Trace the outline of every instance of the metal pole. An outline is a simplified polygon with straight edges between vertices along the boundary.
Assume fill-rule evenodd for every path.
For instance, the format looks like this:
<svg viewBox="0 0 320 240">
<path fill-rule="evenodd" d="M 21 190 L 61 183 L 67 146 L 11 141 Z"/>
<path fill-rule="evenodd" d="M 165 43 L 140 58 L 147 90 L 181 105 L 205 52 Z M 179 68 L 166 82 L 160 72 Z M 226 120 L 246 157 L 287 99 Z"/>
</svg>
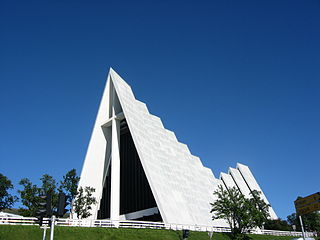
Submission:
<svg viewBox="0 0 320 240">
<path fill-rule="evenodd" d="M 55 239 L 54 238 L 54 229 L 55 221 L 55 217 L 53 214 L 51 224 L 50 239 L 51 240 Z"/>
<path fill-rule="evenodd" d="M 299 214 L 299 218 L 301 226 L 303 238 L 305 240 L 305 234 L 303 224 L 302 218 Z"/>
<path fill-rule="evenodd" d="M 47 239 L 46 238 L 46 235 L 47 225 L 45 225 L 44 228 L 43 236 L 43 240 Z"/>
</svg>

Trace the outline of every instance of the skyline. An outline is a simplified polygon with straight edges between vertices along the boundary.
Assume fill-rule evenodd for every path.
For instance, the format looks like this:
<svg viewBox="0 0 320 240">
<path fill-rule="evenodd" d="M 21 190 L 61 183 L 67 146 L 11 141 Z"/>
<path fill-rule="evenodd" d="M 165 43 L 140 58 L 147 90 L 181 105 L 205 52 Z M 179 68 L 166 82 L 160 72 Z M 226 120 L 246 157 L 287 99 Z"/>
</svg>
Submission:
<svg viewBox="0 0 320 240">
<path fill-rule="evenodd" d="M 253 1 L 235 2 L 231 1 L 213 2 L 201 1 L 198 5 L 188 1 L 171 3 L 166 1 L 150 3 L 125 1 L 104 3 L 97 1 L 93 3 L 79 2 L 33 2 L 29 3 L 4 1 L 0 9 L 0 53 L 0 105 L 1 109 L 0 160 L 0 171 L 12 181 L 17 190 L 20 178 L 29 177 L 35 184 L 43 174 L 47 173 L 59 180 L 69 169 L 76 168 L 79 175 L 81 170 L 109 67 L 113 67 L 132 87 L 137 99 L 146 103 L 151 113 L 161 118 L 166 128 L 174 132 L 180 142 L 187 144 L 192 154 L 199 156 L 204 165 L 212 169 L 216 177 L 238 162 L 248 165 L 277 214 L 283 219 L 294 211 L 293 201 L 299 196 L 306 196 L 319 191 L 318 180 L 320 132 L 319 122 L 320 84 L 320 58 L 319 1 L 306 2 L 292 1 L 257 3 Z"/>
</svg>

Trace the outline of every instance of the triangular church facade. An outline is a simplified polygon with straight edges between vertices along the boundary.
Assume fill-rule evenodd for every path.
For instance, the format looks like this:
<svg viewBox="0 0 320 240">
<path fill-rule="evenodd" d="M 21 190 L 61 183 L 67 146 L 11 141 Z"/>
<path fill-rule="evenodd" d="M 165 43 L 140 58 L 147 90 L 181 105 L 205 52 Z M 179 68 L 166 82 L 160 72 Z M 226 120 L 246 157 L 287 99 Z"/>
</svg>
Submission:
<svg viewBox="0 0 320 240">
<path fill-rule="evenodd" d="M 226 226 L 226 221 L 217 219 L 213 224 L 210 212 L 210 202 L 214 201 L 213 191 L 221 184 L 227 188 L 234 184 L 246 195 L 253 190 L 261 190 L 248 167 L 239 163 L 236 168 L 230 168 L 228 174 L 222 173 L 219 179 L 215 177 L 211 170 L 203 166 L 199 158 L 191 154 L 187 146 L 179 142 L 173 132 L 164 128 L 160 118 L 149 113 L 146 104 L 136 99 L 130 87 L 114 70 L 110 68 L 106 85 L 100 105 L 88 148 L 80 179 L 79 186 L 89 186 L 95 188 L 95 196 L 98 201 L 96 205 L 92 206 L 92 219 L 135 220 L 159 221 L 167 223 Z M 278 218 L 271 207 L 270 208 L 271 218 Z M 263 193 L 263 197 L 267 200 Z"/>
</svg>

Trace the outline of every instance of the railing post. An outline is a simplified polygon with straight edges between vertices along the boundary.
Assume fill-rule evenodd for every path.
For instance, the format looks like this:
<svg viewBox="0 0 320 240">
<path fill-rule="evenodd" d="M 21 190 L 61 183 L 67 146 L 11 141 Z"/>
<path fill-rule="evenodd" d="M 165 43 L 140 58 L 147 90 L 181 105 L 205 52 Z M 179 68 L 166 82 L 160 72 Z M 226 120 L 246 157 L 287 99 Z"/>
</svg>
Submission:
<svg viewBox="0 0 320 240">
<path fill-rule="evenodd" d="M 51 224 L 50 239 L 51 240 L 53 240 L 54 236 L 54 232 L 55 220 L 55 215 L 52 216 Z"/>
<path fill-rule="evenodd" d="M 46 235 L 47 225 L 45 225 L 44 228 L 43 236 L 43 240 L 47 239 L 46 238 Z"/>
</svg>

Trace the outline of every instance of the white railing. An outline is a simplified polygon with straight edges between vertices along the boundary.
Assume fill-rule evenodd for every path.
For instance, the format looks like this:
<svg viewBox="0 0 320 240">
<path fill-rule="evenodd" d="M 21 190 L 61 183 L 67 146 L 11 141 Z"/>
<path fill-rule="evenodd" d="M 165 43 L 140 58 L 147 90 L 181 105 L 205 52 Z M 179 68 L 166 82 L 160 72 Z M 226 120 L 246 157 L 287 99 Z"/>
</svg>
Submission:
<svg viewBox="0 0 320 240">
<path fill-rule="evenodd" d="M 261 234 L 266 235 L 284 236 L 292 236 L 301 237 L 302 235 L 302 233 L 301 232 L 291 231 L 287 231 L 271 230 L 260 230 L 261 232 Z M 311 232 L 306 232 L 306 237 L 312 237 L 315 235 Z"/>
<path fill-rule="evenodd" d="M 31 217 L 0 217 L 0 225 L 30 225 L 34 225 L 37 218 Z"/>
<path fill-rule="evenodd" d="M 176 224 L 165 224 L 165 228 L 167 229 L 176 230 L 180 230 L 187 229 L 193 231 L 210 232 L 231 232 L 231 229 L 228 227 L 209 226 L 199 225 L 194 225 Z"/>
<path fill-rule="evenodd" d="M 231 232 L 230 227 L 207 226 L 195 225 L 173 224 L 169 224 L 158 222 L 134 221 L 128 220 L 122 221 L 104 220 L 100 220 L 72 219 L 58 218 L 55 223 L 58 226 L 81 227 L 90 227 L 129 228 L 138 228 L 159 229 L 176 230 L 180 230 L 187 229 L 192 231 L 211 232 Z M 31 217 L 0 217 L 0 225 L 38 225 L 34 222 L 38 219 L 37 218 Z M 259 230 L 252 230 L 251 233 L 258 234 L 280 236 L 294 236 L 298 237 L 303 236 L 301 232 L 288 231 L 268 230 Z M 306 237 L 312 237 L 314 233 L 310 232 L 306 232 Z M 48 218 L 44 218 L 45 222 L 47 222 Z"/>
</svg>

